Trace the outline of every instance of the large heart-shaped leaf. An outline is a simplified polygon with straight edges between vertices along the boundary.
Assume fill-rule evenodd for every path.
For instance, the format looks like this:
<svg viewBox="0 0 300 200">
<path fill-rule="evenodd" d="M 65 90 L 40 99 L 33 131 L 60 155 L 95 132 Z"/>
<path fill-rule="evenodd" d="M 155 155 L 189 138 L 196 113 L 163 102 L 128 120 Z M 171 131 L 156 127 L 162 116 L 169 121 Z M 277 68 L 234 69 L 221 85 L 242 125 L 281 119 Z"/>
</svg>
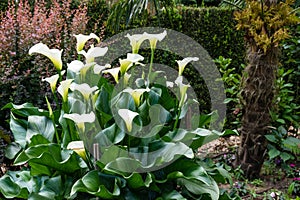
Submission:
<svg viewBox="0 0 300 200">
<path fill-rule="evenodd" d="M 45 137 L 50 143 L 51 141 L 52 143 L 55 132 L 55 129 L 52 120 L 44 116 L 37 116 L 33 115 L 28 117 L 28 126 L 26 136 L 27 141 L 30 141 L 31 137 L 35 135 L 41 135 Z"/>
<path fill-rule="evenodd" d="M 112 175 L 108 175 L 101 173 L 96 170 L 93 170 L 88 173 L 74 184 L 71 191 L 71 196 L 77 193 L 78 192 L 82 192 L 91 194 L 101 198 L 108 199 L 112 199 L 115 197 L 119 196 L 121 192 L 121 188 L 125 186 L 125 182 L 122 179 Z"/>
<path fill-rule="evenodd" d="M 61 149 L 60 145 L 56 144 L 42 144 L 30 147 L 19 154 L 14 163 L 16 165 L 21 165 L 28 162 L 32 169 L 31 173 L 37 175 L 44 174 L 50 176 L 53 170 L 64 173 L 73 173 L 78 170 L 85 166 L 84 165 L 83 162 L 76 153 L 70 150 Z"/>
</svg>

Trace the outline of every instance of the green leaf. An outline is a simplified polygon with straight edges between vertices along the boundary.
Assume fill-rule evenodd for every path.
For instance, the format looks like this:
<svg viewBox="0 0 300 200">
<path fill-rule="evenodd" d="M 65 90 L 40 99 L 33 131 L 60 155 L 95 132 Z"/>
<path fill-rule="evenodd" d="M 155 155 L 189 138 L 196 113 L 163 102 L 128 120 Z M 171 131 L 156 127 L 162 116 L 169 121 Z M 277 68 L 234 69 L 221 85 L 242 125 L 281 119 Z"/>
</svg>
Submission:
<svg viewBox="0 0 300 200">
<path fill-rule="evenodd" d="M 26 144 L 26 131 L 27 133 L 26 127 L 25 129 L 23 124 L 22 126 L 22 120 L 15 118 L 15 117 L 11 112 L 10 123 L 10 128 L 14 136 L 15 142 L 19 144 L 23 148 L 25 148 Z M 25 122 L 27 123 L 27 121 Z M 27 124 L 25 125 L 27 126 Z"/>
<path fill-rule="evenodd" d="M 96 140 L 98 144 L 103 147 L 109 146 L 113 144 L 116 144 L 120 142 L 124 139 L 125 135 L 125 132 L 120 129 L 116 124 L 113 124 L 113 125 L 99 132 L 95 137 L 95 142 Z"/>
<path fill-rule="evenodd" d="M 25 103 L 21 105 L 17 105 L 12 103 L 8 103 L 1 109 L 11 109 L 11 112 L 22 117 L 27 117 L 33 115 L 45 116 L 49 116 L 49 112 L 44 110 L 39 109 L 38 107 L 34 107 L 31 103 Z"/>
<path fill-rule="evenodd" d="M 19 198 L 28 199 L 28 194 L 32 191 L 36 190 L 38 186 L 36 181 L 34 180 L 29 171 L 14 171 L 16 172 L 9 171 L 9 172 L 0 178 L 0 191 L 4 196 L 6 198 Z"/>
<path fill-rule="evenodd" d="M 13 142 L 11 143 L 6 147 L 5 151 L 5 155 L 8 159 L 12 159 L 15 158 L 16 155 L 20 152 L 22 148 L 17 143 Z"/>
<path fill-rule="evenodd" d="M 275 136 L 276 135 L 265 135 L 266 139 L 271 142 L 276 143 L 277 141 L 277 140 Z"/>
<path fill-rule="evenodd" d="M 280 158 L 285 162 L 291 159 L 293 156 L 292 157 L 289 153 L 283 152 L 280 154 Z"/>
<path fill-rule="evenodd" d="M 49 141 L 52 142 L 55 133 L 55 129 L 52 121 L 48 118 L 44 116 L 29 116 L 28 119 L 28 127 L 26 135 L 26 139 L 29 140 L 30 140 L 32 136 L 37 135 L 41 135 Z"/>
<path fill-rule="evenodd" d="M 119 178 L 111 175 L 107 175 L 99 172 L 97 170 L 93 170 L 88 173 L 74 184 L 71 191 L 71 196 L 77 193 L 78 192 L 82 192 L 91 194 L 101 198 L 108 199 L 112 199 L 120 195 L 120 187 L 124 187 L 124 182 Z"/>
<path fill-rule="evenodd" d="M 217 200 L 219 197 L 219 190 L 218 186 L 214 180 L 207 174 L 204 168 L 193 161 L 191 160 L 183 159 L 179 159 L 170 165 L 166 167 L 166 173 L 168 173 L 168 179 L 174 179 L 178 181 L 178 184 L 185 188 L 190 192 L 196 195 L 205 194 L 209 194 L 211 198 L 211 199 L 215 199 Z"/>
<path fill-rule="evenodd" d="M 76 153 L 70 150 L 61 149 L 60 145 L 54 144 L 42 144 L 40 145 L 32 146 L 27 149 L 19 154 L 14 163 L 16 165 L 21 165 L 27 162 L 32 168 L 32 174 L 38 175 L 43 174 L 51 176 L 51 171 L 54 170 L 64 173 L 73 173 L 81 168 L 83 162 Z"/>
<path fill-rule="evenodd" d="M 280 151 L 274 148 L 273 148 L 269 150 L 268 154 L 270 158 L 271 159 L 272 159 L 280 155 Z"/>
</svg>

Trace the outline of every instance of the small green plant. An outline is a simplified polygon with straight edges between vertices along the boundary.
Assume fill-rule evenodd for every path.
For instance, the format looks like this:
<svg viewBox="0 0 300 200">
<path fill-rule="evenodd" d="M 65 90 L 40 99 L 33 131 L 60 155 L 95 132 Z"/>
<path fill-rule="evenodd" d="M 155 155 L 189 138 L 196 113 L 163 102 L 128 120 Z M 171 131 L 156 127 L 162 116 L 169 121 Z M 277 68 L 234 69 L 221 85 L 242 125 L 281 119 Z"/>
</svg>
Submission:
<svg viewBox="0 0 300 200">
<path fill-rule="evenodd" d="M 266 135 L 265 136 L 266 138 L 269 142 L 268 147 L 268 151 L 269 159 L 276 159 L 277 157 L 277 162 L 280 162 L 280 158 L 283 162 L 291 161 L 289 160 L 294 160 L 300 152 L 299 147 L 300 143 L 299 139 L 295 137 L 289 136 L 288 131 L 282 126 L 281 126 L 277 129 L 272 131 L 272 134 Z"/>
<path fill-rule="evenodd" d="M 238 127 L 240 123 L 241 114 L 241 109 L 239 97 L 240 90 L 241 76 L 238 72 L 237 74 L 237 70 L 236 68 L 231 66 L 232 59 L 219 56 L 219 58 L 213 60 L 219 67 L 219 69 L 222 75 L 221 81 L 223 81 L 225 85 L 226 98 L 224 102 L 225 103 L 227 104 L 230 109 L 230 113 L 227 117 L 227 122 L 231 122 L 230 123 L 235 126 L 232 128 L 236 128 Z M 241 69 L 242 68 L 246 67 L 243 65 L 241 65 Z"/>
<path fill-rule="evenodd" d="M 298 127 L 300 125 L 298 124 L 300 117 L 300 105 L 298 105 L 295 99 L 294 90 L 293 91 L 294 85 L 291 83 L 287 81 L 291 79 L 290 77 L 294 74 L 294 69 L 285 70 L 284 68 L 280 68 L 278 71 L 278 77 L 276 81 L 277 93 L 274 104 L 275 104 L 274 110 L 271 113 L 272 120 L 275 127 L 282 126 L 288 126 L 287 129 L 290 126 Z"/>
<path fill-rule="evenodd" d="M 260 179 L 255 179 L 249 183 L 253 184 L 251 185 L 258 186 L 262 186 L 263 185 L 263 181 Z"/>
</svg>

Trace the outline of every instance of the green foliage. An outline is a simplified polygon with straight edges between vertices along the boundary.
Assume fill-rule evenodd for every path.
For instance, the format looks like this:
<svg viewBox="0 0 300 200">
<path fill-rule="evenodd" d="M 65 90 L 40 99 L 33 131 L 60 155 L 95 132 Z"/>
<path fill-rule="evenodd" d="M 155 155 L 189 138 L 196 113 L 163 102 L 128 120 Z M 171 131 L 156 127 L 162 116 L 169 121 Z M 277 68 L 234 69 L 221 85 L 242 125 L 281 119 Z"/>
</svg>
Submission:
<svg viewBox="0 0 300 200">
<path fill-rule="evenodd" d="M 294 86 L 290 81 L 293 76 L 294 76 L 295 70 L 292 69 L 286 70 L 284 68 L 280 68 L 278 71 L 278 77 L 276 81 L 277 93 L 274 104 L 275 106 L 274 110 L 271 113 L 272 120 L 275 127 L 279 127 L 280 125 L 289 127 L 291 125 L 295 127 L 299 127 L 300 111 L 300 106 L 295 98 L 295 91 L 293 90 Z"/>
<path fill-rule="evenodd" d="M 229 111 L 227 115 L 225 127 L 227 128 L 229 127 L 233 129 L 237 129 L 240 124 L 241 112 L 240 113 L 241 107 L 239 97 L 240 89 L 240 85 L 242 77 L 239 73 L 236 73 L 237 69 L 231 66 L 232 59 L 227 58 L 227 59 L 222 56 L 218 57 L 220 58 L 214 59 L 214 61 L 217 65 L 222 75 L 222 77 L 220 81 L 223 81 L 225 86 L 226 97 L 227 97 L 224 102 L 225 103 L 227 104 L 228 110 Z M 244 68 L 243 64 L 240 68 Z"/>
<path fill-rule="evenodd" d="M 273 160 L 271 159 L 279 158 L 283 160 L 283 162 L 286 162 L 290 160 L 293 160 L 298 157 L 299 153 L 300 153 L 299 148 L 300 140 L 297 138 L 289 135 L 287 131 L 283 128 L 285 127 L 280 126 L 277 130 L 273 130 L 272 133 L 273 134 L 265 135 L 266 138 L 269 142 L 268 147 L 268 151 L 269 159 Z"/>
<path fill-rule="evenodd" d="M 10 103 L 4 107 L 11 110 L 10 127 L 15 139 L 6 150 L 6 156 L 14 160 L 14 165 L 23 166 L 19 172 L 9 172 L 0 178 L 0 191 L 5 198 L 40 199 L 61 199 L 90 198 L 97 197 L 107 199 L 139 199 L 147 197 L 151 199 L 219 199 L 220 193 L 217 183 L 231 182 L 231 178 L 221 165 L 211 163 L 207 164 L 195 157 L 194 152 L 202 145 L 222 135 L 222 133 L 201 128 L 188 129 L 180 125 L 180 121 L 185 121 L 187 107 L 196 105 L 186 100 L 186 90 L 188 86 L 182 82 L 182 75 L 177 77 L 172 91 L 167 86 L 167 79 L 161 72 L 150 70 L 154 59 L 150 59 L 149 70 L 142 68 L 137 61 L 131 61 L 132 67 L 121 62 L 119 68 L 108 69 L 93 62 L 93 58 L 89 58 L 88 54 L 84 54 L 85 60 L 78 59 L 68 65 L 66 77 L 62 77 L 63 72 L 57 68 L 58 74 L 51 76 L 58 79 L 49 79 L 56 102 L 56 106 L 48 105 L 48 111 L 35 107 L 29 103 L 18 105 Z M 38 44 L 29 51 L 51 57 L 45 52 L 50 51 L 47 46 Z M 89 49 L 98 52 L 99 62 L 107 49 L 93 46 Z M 203 116 L 198 123 L 205 125 L 210 116 Z M 143 70 L 142 76 L 136 75 L 138 70 Z M 111 73 L 113 79 L 107 79 L 107 73 Z M 153 57 L 155 48 L 151 47 L 151 57 Z M 58 101 L 58 94 L 62 95 L 62 102 Z M 76 68 L 78 64 L 82 64 L 80 69 Z M 113 73 L 117 70 L 118 74 Z"/>
<path fill-rule="evenodd" d="M 282 54 L 282 60 L 283 68 L 287 70 L 284 71 L 293 70 L 293 72 L 287 76 L 286 76 L 284 80 L 288 83 L 292 83 L 293 85 L 291 88 L 294 94 L 294 99 L 295 103 L 299 105 L 300 103 L 300 99 L 295 97 L 300 96 L 300 91 L 299 87 L 300 83 L 300 50 L 299 46 L 300 40 L 300 26 L 296 26 L 292 27 L 290 31 L 291 32 L 291 36 L 289 39 L 285 40 L 283 44 Z"/>
</svg>

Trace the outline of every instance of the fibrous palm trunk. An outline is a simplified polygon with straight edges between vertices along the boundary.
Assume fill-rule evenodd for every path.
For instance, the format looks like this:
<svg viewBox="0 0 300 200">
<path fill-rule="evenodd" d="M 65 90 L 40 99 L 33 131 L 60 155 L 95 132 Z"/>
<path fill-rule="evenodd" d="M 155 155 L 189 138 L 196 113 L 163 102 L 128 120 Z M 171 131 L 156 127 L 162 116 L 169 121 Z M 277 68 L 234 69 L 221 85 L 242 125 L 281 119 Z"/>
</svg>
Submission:
<svg viewBox="0 0 300 200">
<path fill-rule="evenodd" d="M 258 177 L 265 157 L 267 142 L 264 136 L 269 130 L 271 120 L 270 113 L 272 106 L 274 94 L 274 86 L 276 78 L 276 70 L 278 66 L 278 47 L 272 47 L 269 51 L 265 52 L 254 46 L 250 47 L 248 53 L 248 65 L 245 69 L 242 82 L 241 100 L 243 107 L 242 125 L 240 130 L 241 138 L 241 144 L 239 148 L 235 165 L 240 166 L 244 173 L 245 177 L 252 179 Z"/>
</svg>

